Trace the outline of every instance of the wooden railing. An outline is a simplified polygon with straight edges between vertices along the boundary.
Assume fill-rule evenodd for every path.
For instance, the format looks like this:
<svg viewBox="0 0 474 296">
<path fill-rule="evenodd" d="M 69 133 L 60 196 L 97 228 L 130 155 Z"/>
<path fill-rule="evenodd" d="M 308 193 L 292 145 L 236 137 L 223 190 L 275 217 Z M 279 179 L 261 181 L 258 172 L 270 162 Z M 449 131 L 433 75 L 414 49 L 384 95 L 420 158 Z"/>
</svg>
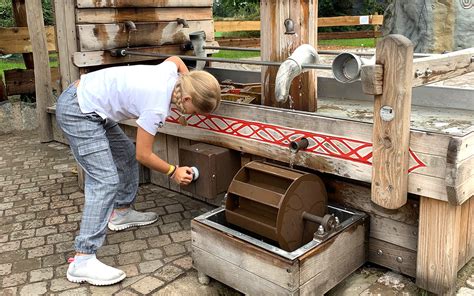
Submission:
<svg viewBox="0 0 474 296">
<path fill-rule="evenodd" d="M 322 32 L 318 33 L 318 40 L 337 39 L 368 38 L 376 38 L 381 36 L 380 27 L 383 23 L 383 15 L 366 15 L 364 16 L 352 16 L 330 17 L 326 17 L 318 18 L 318 27 L 354 26 L 365 25 L 372 26 L 373 30 L 359 31 L 335 32 Z M 214 26 L 216 32 L 226 32 L 249 31 L 260 31 L 260 21 L 215 21 Z M 221 44 L 230 45 L 227 37 L 217 41 Z M 237 39 L 232 42 L 245 43 L 242 39 Z M 257 40 L 254 40 L 250 45 L 258 46 Z"/>
</svg>

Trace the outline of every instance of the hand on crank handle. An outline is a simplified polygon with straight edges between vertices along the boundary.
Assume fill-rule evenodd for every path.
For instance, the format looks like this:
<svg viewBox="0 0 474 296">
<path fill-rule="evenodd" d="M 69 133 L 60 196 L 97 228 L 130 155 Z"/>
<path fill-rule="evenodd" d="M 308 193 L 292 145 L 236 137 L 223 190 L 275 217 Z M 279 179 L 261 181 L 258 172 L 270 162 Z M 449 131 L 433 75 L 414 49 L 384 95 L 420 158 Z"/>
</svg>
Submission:
<svg viewBox="0 0 474 296">
<path fill-rule="evenodd" d="M 192 169 L 189 167 L 184 166 L 182 167 L 177 167 L 175 172 L 172 177 L 172 178 L 177 184 L 182 185 L 188 185 L 192 180 Z"/>
</svg>

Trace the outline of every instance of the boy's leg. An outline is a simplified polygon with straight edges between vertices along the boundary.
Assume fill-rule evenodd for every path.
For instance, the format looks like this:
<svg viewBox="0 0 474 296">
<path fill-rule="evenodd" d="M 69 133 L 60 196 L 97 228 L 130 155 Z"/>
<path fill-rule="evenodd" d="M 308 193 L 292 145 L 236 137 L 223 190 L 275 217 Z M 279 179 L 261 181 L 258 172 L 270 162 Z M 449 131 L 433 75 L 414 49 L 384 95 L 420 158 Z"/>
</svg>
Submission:
<svg viewBox="0 0 474 296">
<path fill-rule="evenodd" d="M 124 133 L 117 123 L 109 120 L 108 119 L 105 125 L 107 139 L 108 139 L 115 166 L 116 166 L 120 182 L 114 201 L 114 208 L 118 208 L 129 207 L 135 200 L 137 196 L 139 179 L 139 167 L 136 158 L 136 152 L 134 144 Z"/>
<path fill-rule="evenodd" d="M 85 257 L 76 256 L 77 260 L 70 265 L 67 274 L 69 280 L 76 282 L 86 281 L 92 284 L 99 285 L 113 284 L 125 278 L 125 273 L 119 270 L 103 264 L 95 258 L 96 251 L 104 242 L 108 220 L 113 208 L 113 200 L 118 188 L 119 180 L 118 175 L 103 125 L 103 120 L 96 114 L 83 114 L 80 110 L 77 100 L 75 88 L 70 86 L 60 97 L 57 102 L 56 115 L 58 123 L 69 141 L 71 149 L 77 161 L 85 172 L 85 201 L 79 234 L 75 240 L 75 248 L 77 253 L 90 255 Z"/>
<path fill-rule="evenodd" d="M 112 153 L 119 176 L 120 182 L 114 201 L 114 211 L 108 225 L 110 230 L 122 230 L 134 226 L 148 225 L 157 221 L 158 217 L 157 213 L 149 212 L 143 213 L 135 211 L 131 207 L 136 198 L 138 190 L 139 174 L 139 170 L 138 163 L 136 159 L 136 153 L 135 146 L 131 140 L 127 137 L 117 123 L 112 121 L 108 121 L 105 125 L 107 138 L 108 138 Z"/>
</svg>

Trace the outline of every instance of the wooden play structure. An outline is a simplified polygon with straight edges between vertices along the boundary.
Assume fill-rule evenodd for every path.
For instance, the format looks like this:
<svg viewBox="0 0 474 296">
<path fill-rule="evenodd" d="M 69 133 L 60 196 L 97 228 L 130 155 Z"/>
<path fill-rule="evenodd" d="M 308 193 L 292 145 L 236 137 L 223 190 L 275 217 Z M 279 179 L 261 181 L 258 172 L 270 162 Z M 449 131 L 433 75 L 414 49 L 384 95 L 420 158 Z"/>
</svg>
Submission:
<svg viewBox="0 0 474 296">
<path fill-rule="evenodd" d="M 375 64 L 361 64 L 360 81 L 342 84 L 331 78 L 318 77 L 318 70 L 307 71 L 292 81 L 290 91 L 292 102 L 279 103 L 274 100 L 277 67 L 263 65 L 261 73 L 208 68 L 219 80 L 237 86 L 261 85 L 260 101 L 252 104 L 224 101 L 218 111 L 209 116 L 189 115 L 187 128 L 180 126 L 174 112 L 156 138 L 155 152 L 170 163 L 184 163 L 185 153 L 198 153 L 202 164 L 211 174 L 203 179 L 216 188 L 217 163 L 237 169 L 255 165 L 255 159 L 283 167 L 317 175 L 324 184 L 329 202 L 343 208 L 330 208 L 329 213 L 343 212 L 346 206 L 357 219 L 347 217 L 346 229 L 306 248 L 308 252 L 282 256 L 252 244 L 238 235 L 229 235 L 204 223 L 211 215 L 195 220 L 192 225 L 194 263 L 203 278 L 210 276 L 248 294 L 307 295 L 325 293 L 366 261 L 374 262 L 415 278 L 419 287 L 438 294 L 453 293 L 458 272 L 474 255 L 474 90 L 426 86 L 431 83 L 458 76 L 474 69 L 473 48 L 445 54 L 414 58 L 412 43 L 403 36 L 389 35 L 377 44 Z M 193 55 L 181 45 L 189 42 L 189 32 L 204 30 L 206 34 L 206 45 L 215 46 L 211 0 L 148 0 L 136 1 L 66 0 L 55 2 L 57 48 L 59 53 L 61 84 L 64 88 L 84 73 L 105 67 L 157 61 L 158 57 L 137 55 L 111 56 L 109 50 L 123 48 L 145 53 Z M 264 61 L 284 62 L 299 45 L 306 43 L 317 48 L 317 1 L 261 0 L 261 56 Z M 39 0 L 27 1 L 28 21 L 35 60 L 36 91 L 42 141 L 65 141 L 54 120 L 54 101 L 51 95 L 48 72 L 38 72 L 47 53 Z M 198 190 L 178 187 L 160 174 L 142 169 L 142 182 L 150 182 L 220 206 L 225 194 L 222 190 Z M 289 151 L 289 144 L 304 137 L 308 142 L 307 147 L 294 154 Z M 259 182 L 245 185 L 256 192 L 282 197 L 282 192 L 272 193 L 269 186 L 258 189 Z M 137 127 L 133 119 L 121 123 L 125 132 L 133 139 Z M 284 22 L 289 19 L 294 25 L 295 34 L 289 34 Z M 197 144 L 220 148 L 198 150 L 189 148 Z M 246 178 L 231 189 L 238 190 Z M 268 202 L 274 209 L 280 205 Z M 219 215 L 220 207 L 212 215 Z"/>
</svg>

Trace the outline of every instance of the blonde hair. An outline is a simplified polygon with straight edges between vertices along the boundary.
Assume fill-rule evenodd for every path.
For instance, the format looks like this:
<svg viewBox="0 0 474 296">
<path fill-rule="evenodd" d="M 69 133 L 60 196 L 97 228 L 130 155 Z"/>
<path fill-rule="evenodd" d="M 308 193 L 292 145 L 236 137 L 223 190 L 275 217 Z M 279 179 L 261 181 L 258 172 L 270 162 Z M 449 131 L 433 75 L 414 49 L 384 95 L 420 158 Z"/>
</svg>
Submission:
<svg viewBox="0 0 474 296">
<path fill-rule="evenodd" d="M 176 84 L 173 94 L 177 100 L 176 106 L 184 113 L 184 109 L 181 98 L 185 95 L 191 96 L 193 105 L 202 113 L 210 113 L 216 110 L 220 104 L 221 96 L 221 91 L 220 86 L 216 78 L 206 71 L 195 70 L 181 75 Z"/>
</svg>

